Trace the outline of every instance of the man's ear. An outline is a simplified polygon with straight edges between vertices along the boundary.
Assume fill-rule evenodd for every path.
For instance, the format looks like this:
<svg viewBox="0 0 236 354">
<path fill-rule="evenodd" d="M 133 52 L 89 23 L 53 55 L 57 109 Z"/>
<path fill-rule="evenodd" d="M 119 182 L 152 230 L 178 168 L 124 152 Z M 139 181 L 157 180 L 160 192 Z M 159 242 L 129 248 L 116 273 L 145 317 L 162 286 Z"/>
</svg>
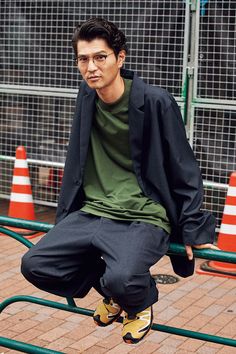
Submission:
<svg viewBox="0 0 236 354">
<path fill-rule="evenodd" d="M 121 50 L 118 55 L 118 63 L 120 69 L 123 65 L 125 60 L 126 54 L 125 50 Z"/>
</svg>

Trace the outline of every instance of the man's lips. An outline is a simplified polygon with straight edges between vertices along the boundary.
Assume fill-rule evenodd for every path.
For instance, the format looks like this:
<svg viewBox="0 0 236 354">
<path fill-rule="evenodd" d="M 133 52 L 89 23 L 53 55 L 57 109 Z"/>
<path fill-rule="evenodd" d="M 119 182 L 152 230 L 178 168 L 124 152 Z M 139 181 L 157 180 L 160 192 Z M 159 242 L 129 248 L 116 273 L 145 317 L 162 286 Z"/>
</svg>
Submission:
<svg viewBox="0 0 236 354">
<path fill-rule="evenodd" d="M 99 76 L 90 76 L 89 75 L 88 80 L 90 80 L 94 81 L 99 79 L 101 77 Z"/>
</svg>

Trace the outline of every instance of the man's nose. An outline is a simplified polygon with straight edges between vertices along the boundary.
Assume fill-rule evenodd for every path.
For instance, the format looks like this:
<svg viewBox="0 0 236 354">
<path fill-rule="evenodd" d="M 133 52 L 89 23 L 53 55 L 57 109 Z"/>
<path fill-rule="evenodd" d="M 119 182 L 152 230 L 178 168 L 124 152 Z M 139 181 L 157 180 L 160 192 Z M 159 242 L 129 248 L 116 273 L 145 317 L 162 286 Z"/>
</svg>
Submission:
<svg viewBox="0 0 236 354">
<path fill-rule="evenodd" d="M 87 70 L 90 71 L 94 71 L 98 68 L 97 67 L 94 62 L 92 58 L 90 58 L 88 63 L 88 67 Z"/>
</svg>

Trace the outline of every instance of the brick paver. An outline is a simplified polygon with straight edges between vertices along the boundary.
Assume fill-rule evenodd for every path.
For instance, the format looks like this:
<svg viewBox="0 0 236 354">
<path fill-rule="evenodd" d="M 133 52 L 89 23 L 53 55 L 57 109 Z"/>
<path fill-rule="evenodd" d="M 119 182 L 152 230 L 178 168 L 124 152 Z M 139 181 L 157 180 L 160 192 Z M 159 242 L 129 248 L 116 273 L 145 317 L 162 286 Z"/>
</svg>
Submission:
<svg viewBox="0 0 236 354">
<path fill-rule="evenodd" d="M 124 353 L 141 354 L 157 353 L 170 354 L 187 354 L 192 353 L 207 354 L 232 354 L 236 352 L 235 348 L 155 331 L 150 331 L 143 341 L 136 345 L 128 345 L 124 343 L 121 337 L 122 326 L 119 322 L 105 328 L 101 328 L 94 325 L 92 318 L 81 315 L 24 302 L 18 302 L 7 307 L 0 316 L 0 335 L 22 341 L 60 351 L 67 354 L 85 353 L 90 354 L 120 354 Z M 159 302 L 154 305 L 154 322 L 171 326 L 228 337 L 236 337 L 236 281 L 232 279 L 222 278 L 211 276 L 194 274 L 191 278 L 181 279 L 175 284 L 159 284 L 160 298 Z M 15 295 L 25 294 L 65 303 L 65 299 L 40 291 L 26 281 L 20 273 L 20 259 L 26 250 L 26 247 L 7 236 L 0 236 L 1 257 L 0 262 L 0 301 Z M 77 306 L 94 309 L 101 296 L 93 290 L 83 299 L 76 299 Z M 152 267 L 152 274 L 169 274 L 174 275 L 168 257 L 164 257 L 158 264 Z M 38 214 L 38 219 L 53 223 L 53 216 L 55 209 L 45 208 L 45 213 Z M 0 354 L 11 353 L 17 353 L 16 351 L 0 347 Z M 38 237 L 30 240 L 34 243 L 38 242 Z M 197 266 L 204 261 L 197 260 Z"/>
</svg>

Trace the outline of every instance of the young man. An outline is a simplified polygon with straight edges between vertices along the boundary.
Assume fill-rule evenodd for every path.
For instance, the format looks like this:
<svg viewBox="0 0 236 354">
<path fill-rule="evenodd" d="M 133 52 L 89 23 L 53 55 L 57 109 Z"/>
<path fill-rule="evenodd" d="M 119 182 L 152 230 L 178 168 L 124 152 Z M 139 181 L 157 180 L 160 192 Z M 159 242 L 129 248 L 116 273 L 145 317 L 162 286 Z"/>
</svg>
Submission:
<svg viewBox="0 0 236 354">
<path fill-rule="evenodd" d="M 185 135 L 185 130 L 178 107 L 172 96 L 163 89 L 147 85 L 132 72 L 122 69 L 127 51 L 125 36 L 114 24 L 103 19 L 91 18 L 76 29 L 73 38 L 73 45 L 76 57 L 76 63 L 84 80 L 80 87 L 68 150 L 55 227 L 43 238 L 23 257 L 22 272 L 27 279 L 39 288 L 61 296 L 70 297 L 84 297 L 93 286 L 103 297 L 94 314 L 94 322 L 100 326 L 107 326 L 117 319 L 124 310 L 124 316 L 122 336 L 126 343 L 137 343 L 148 333 L 152 323 L 152 305 L 158 300 L 158 293 L 155 282 L 150 275 L 149 269 L 167 252 L 170 241 L 185 243 L 187 257 L 172 256 L 171 260 L 176 273 L 182 276 L 193 275 L 194 264 L 192 246 L 199 248 L 216 248 L 213 244 L 215 228 L 214 219 L 209 213 L 200 210 L 203 195 L 202 182 L 199 169 Z"/>
</svg>

